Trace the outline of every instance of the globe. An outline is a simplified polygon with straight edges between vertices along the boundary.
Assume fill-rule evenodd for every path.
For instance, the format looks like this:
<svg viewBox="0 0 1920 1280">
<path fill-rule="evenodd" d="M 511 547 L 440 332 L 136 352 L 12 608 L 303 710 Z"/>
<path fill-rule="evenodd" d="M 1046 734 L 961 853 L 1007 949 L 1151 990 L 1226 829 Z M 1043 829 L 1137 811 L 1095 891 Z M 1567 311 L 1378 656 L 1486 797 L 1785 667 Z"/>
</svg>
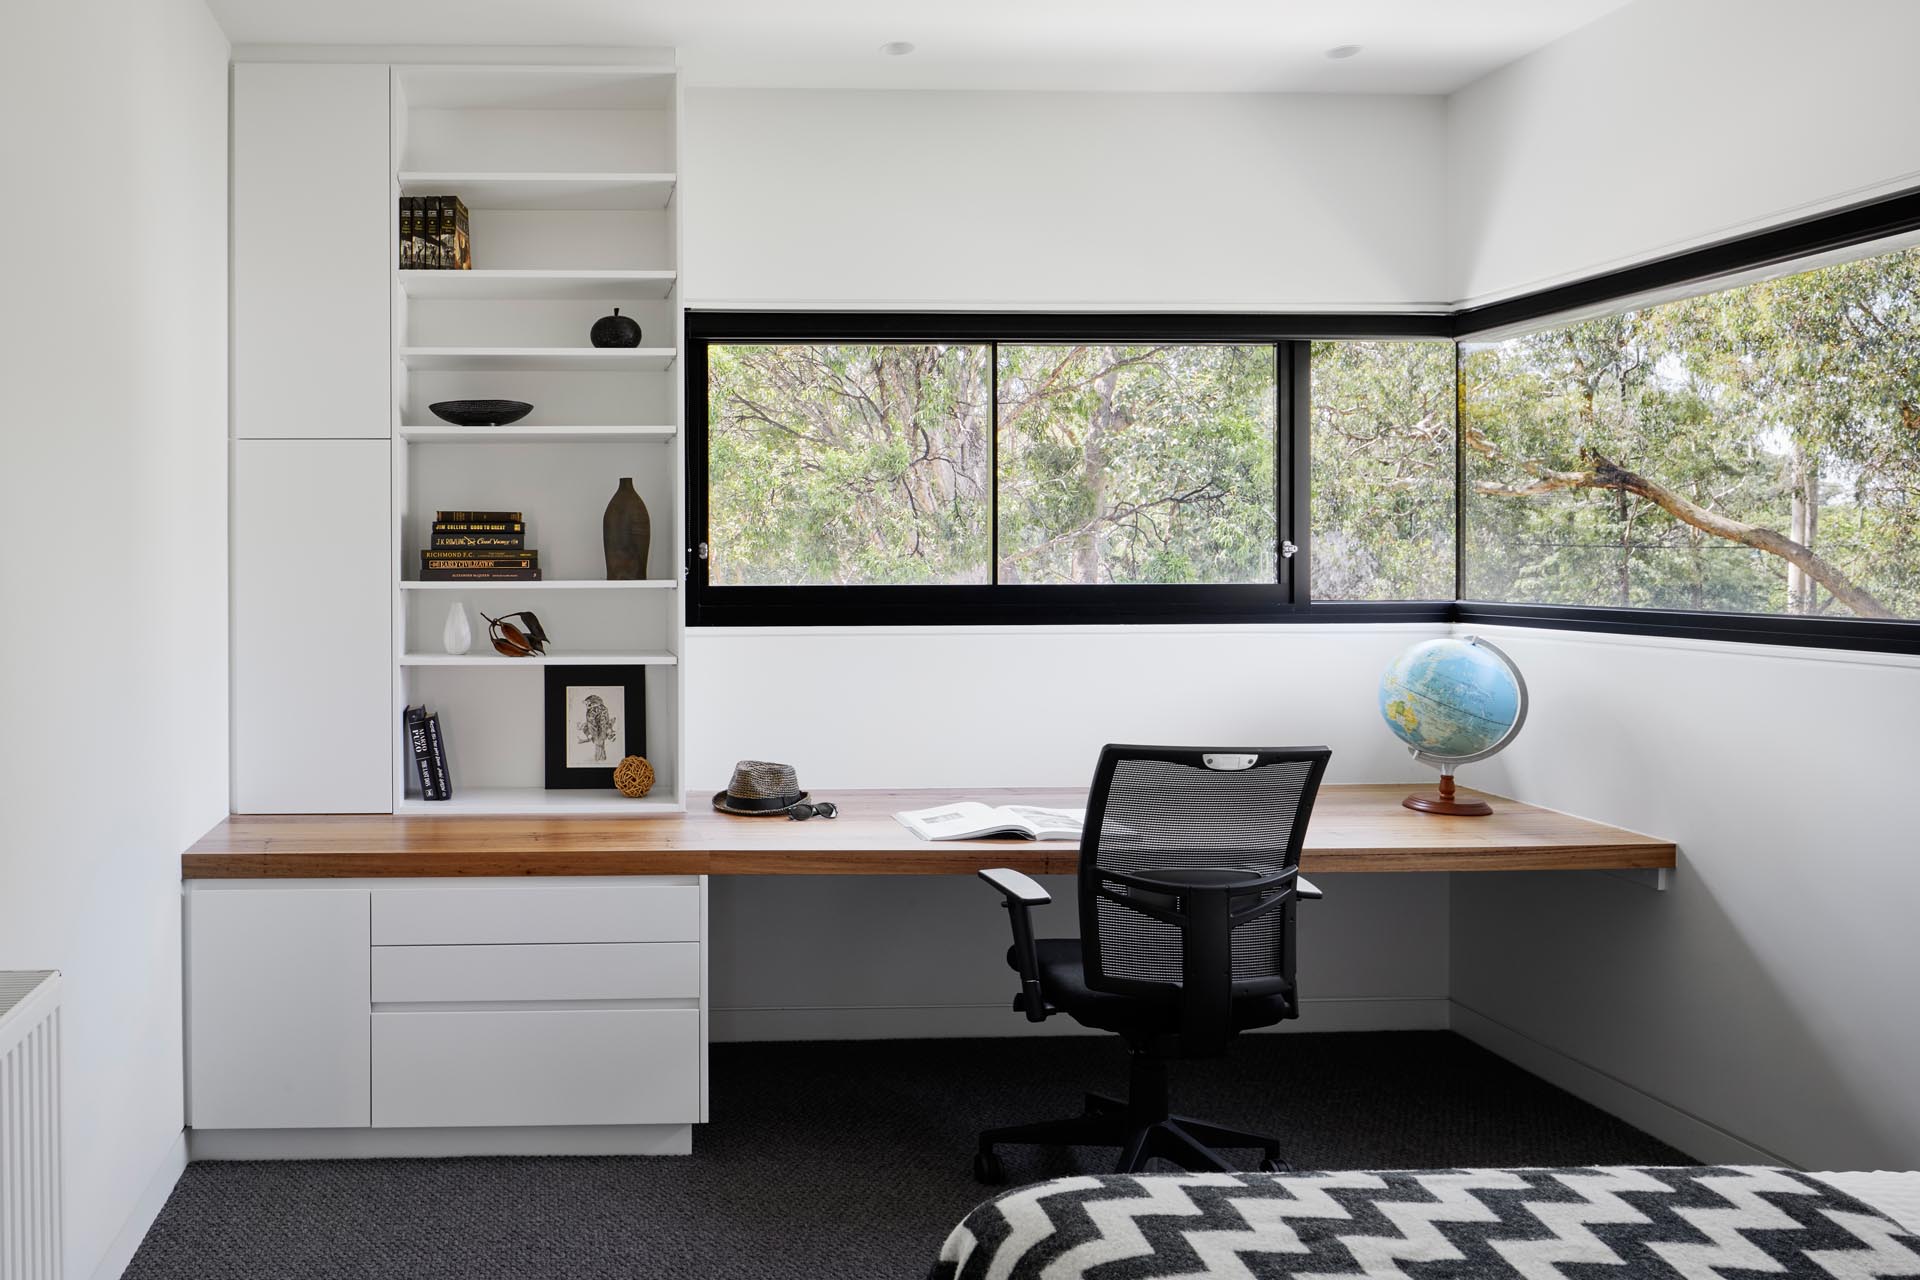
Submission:
<svg viewBox="0 0 1920 1280">
<path fill-rule="evenodd" d="M 1405 802 L 1408 807 L 1439 813 L 1481 815 L 1492 811 L 1482 800 L 1455 801 L 1452 775 L 1457 765 L 1487 758 L 1508 745 L 1525 721 L 1528 704 L 1526 685 L 1517 667 L 1499 648 L 1479 637 L 1433 639 L 1414 645 L 1391 664 L 1380 681 L 1379 709 L 1389 729 L 1407 746 L 1415 758 L 1439 768 L 1442 776 L 1438 797 L 1410 796 Z"/>
</svg>

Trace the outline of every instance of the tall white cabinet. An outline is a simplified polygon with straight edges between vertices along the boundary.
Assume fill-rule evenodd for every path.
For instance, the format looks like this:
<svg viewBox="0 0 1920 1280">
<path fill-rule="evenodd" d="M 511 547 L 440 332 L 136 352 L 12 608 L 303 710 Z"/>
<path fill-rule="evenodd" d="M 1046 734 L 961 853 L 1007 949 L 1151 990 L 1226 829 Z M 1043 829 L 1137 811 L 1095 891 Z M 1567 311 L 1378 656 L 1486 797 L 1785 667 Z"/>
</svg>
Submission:
<svg viewBox="0 0 1920 1280">
<path fill-rule="evenodd" d="M 239 64 L 233 69 L 232 250 L 233 418 L 239 439 L 389 438 L 390 373 L 386 280 L 390 237 L 386 203 L 388 184 L 388 67 L 381 65 Z"/>
<path fill-rule="evenodd" d="M 244 63 L 235 67 L 233 116 L 234 370 L 233 807 L 237 812 L 660 813 L 685 807 L 681 686 L 683 547 L 679 178 L 680 88 L 671 57 L 617 65 L 399 65 Z M 645 689 L 644 750 L 658 778 L 650 796 L 545 789 L 544 668 L 590 664 L 640 673 Z M 541 582 L 424 583 L 417 572 L 438 509 L 522 510 L 545 576 Z M 474 270 L 401 270 L 397 252 L 398 200 L 405 195 L 458 195 L 470 211 Z M 652 516 L 652 549 L 642 581 L 607 581 L 600 518 L 621 478 L 631 478 Z M 405 708 L 422 703 L 439 715 L 455 797 L 431 804 L 420 798 L 400 729 Z M 553 641 L 547 658 L 506 659 L 489 647 L 483 617 L 535 610 Z M 534 412 L 510 427 L 453 427 L 430 412 L 437 401 L 487 398 L 528 400 Z M 643 326 L 639 348 L 593 348 L 589 328 L 615 307 Z M 476 640 L 467 654 L 447 654 L 441 634 L 453 607 L 466 612 Z"/>
</svg>

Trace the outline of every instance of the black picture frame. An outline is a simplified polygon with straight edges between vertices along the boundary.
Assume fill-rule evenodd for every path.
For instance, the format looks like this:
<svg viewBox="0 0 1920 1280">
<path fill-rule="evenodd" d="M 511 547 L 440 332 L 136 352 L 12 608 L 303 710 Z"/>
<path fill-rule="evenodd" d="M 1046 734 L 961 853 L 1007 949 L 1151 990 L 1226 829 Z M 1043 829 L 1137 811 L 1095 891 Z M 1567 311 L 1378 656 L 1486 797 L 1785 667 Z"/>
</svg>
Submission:
<svg viewBox="0 0 1920 1280">
<path fill-rule="evenodd" d="M 594 665 L 548 664 L 544 669 L 545 710 L 544 719 L 545 788 L 549 790 L 588 789 L 614 790 L 613 771 L 626 755 L 645 755 L 646 667 L 637 665 Z M 591 743 L 581 738 L 572 722 L 581 711 L 569 709 L 570 693 L 577 703 L 594 694 L 578 694 L 578 690 L 618 690 L 621 707 L 613 713 L 612 737 L 604 743 Z M 581 758 L 604 751 L 605 763 Z"/>
</svg>

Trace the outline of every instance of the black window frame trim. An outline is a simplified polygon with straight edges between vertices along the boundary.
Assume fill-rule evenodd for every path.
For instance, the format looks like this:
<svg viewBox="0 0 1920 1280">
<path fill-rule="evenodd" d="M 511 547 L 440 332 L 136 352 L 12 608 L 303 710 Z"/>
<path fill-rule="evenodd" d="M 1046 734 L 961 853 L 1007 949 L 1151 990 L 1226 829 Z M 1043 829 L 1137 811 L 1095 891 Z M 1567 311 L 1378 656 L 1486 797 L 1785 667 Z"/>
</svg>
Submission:
<svg viewBox="0 0 1920 1280">
<path fill-rule="evenodd" d="M 1443 314 L 1365 315 L 1275 315 L 1239 313 L 755 311 L 690 309 L 686 313 L 687 487 L 686 621 L 689 627 L 758 627 L 1246 623 L 1311 621 L 1446 622 L 1453 602 L 1310 602 L 1306 375 L 1311 341 L 1331 338 L 1446 339 L 1450 320 Z M 714 344 L 1103 342 L 1273 345 L 1276 353 L 1276 539 L 1300 548 L 1292 558 L 1278 557 L 1277 582 L 1250 584 L 819 586 L 714 586 L 707 580 L 707 561 L 696 552 L 708 522 L 708 348 Z"/>
<path fill-rule="evenodd" d="M 689 309 L 685 312 L 686 508 L 689 544 L 699 541 L 707 516 L 707 347 L 713 342 L 938 341 L 1163 341 L 1275 343 L 1280 353 L 1279 537 L 1300 547 L 1282 584 L 1166 586 L 711 587 L 692 544 L 685 549 L 686 621 L 690 627 L 954 626 L 1007 624 L 1438 623 L 1539 628 L 1920 656 L 1920 620 L 1890 620 L 1479 601 L 1468 599 L 1464 464 L 1456 431 L 1455 600 L 1434 602 L 1312 601 L 1309 596 L 1307 357 L 1312 340 L 1442 339 L 1459 342 L 1695 284 L 1710 290 L 1716 280 L 1920 232 L 1920 187 L 1522 294 L 1449 311 L 1317 314 Z"/>
</svg>

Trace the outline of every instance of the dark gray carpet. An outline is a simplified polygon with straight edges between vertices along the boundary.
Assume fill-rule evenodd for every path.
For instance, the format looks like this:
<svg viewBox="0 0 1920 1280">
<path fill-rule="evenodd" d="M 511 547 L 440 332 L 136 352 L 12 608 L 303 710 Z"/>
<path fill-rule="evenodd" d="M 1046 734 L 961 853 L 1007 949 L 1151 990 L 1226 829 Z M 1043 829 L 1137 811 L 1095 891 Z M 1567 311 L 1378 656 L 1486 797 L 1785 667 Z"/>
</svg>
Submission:
<svg viewBox="0 0 1920 1280">
<path fill-rule="evenodd" d="M 131 1280 L 212 1280 L 317 1277 L 359 1280 L 680 1279 L 921 1277 L 951 1226 L 988 1193 L 969 1176 L 974 1136 L 980 1128 L 1070 1114 L 1087 1088 L 1124 1092 L 1125 1057 L 1116 1039 L 1078 1037 L 729 1045 L 712 1047 L 712 1123 L 697 1130 L 692 1157 L 197 1163 L 190 1166 L 125 1275 Z M 1447 1032 L 1242 1037 L 1225 1060 L 1175 1065 L 1176 1110 L 1281 1135 L 1300 1169 L 1692 1163 L 1680 1153 Z M 1007 1151 L 1007 1174 L 1016 1183 L 1080 1171 L 1109 1172 L 1113 1154 Z"/>
</svg>

